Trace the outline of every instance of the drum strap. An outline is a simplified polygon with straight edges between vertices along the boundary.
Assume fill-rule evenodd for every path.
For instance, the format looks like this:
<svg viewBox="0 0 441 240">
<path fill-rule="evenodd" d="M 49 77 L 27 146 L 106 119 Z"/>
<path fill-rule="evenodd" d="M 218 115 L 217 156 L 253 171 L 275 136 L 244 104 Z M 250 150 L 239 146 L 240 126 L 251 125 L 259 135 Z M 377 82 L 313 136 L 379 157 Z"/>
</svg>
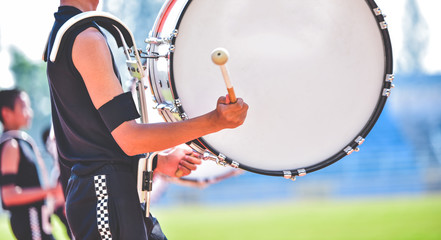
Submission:
<svg viewBox="0 0 441 240">
<path fill-rule="evenodd" d="M 57 33 L 55 39 L 50 55 L 50 61 L 55 62 L 58 52 L 58 51 L 63 43 L 64 38 L 76 27 L 86 23 L 95 22 L 101 27 L 105 29 L 114 37 L 118 47 L 123 47 L 125 43 L 130 48 L 135 45 L 134 38 L 132 34 L 125 24 L 120 20 L 114 16 L 108 13 L 95 11 L 90 11 L 88 12 L 81 13 L 73 17 L 63 24 Z M 43 60 L 47 60 L 46 58 L 48 49 L 46 45 L 45 53 L 43 55 Z"/>
</svg>

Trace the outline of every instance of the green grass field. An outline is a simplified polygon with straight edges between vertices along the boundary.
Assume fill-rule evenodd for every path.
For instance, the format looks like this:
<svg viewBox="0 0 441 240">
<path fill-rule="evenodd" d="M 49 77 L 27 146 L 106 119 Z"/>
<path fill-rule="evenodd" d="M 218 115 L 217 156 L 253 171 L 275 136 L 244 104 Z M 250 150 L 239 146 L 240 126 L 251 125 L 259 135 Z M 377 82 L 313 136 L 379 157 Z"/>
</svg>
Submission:
<svg viewBox="0 0 441 240">
<path fill-rule="evenodd" d="M 214 207 L 186 206 L 174 207 L 169 209 L 153 207 L 153 211 L 158 218 L 165 233 L 170 240 L 208 240 L 226 239 L 230 240 L 257 239 L 267 240 L 300 239 L 325 239 L 352 240 L 356 239 L 419 240 L 441 240 L 441 195 L 436 196 L 412 198 L 408 197 L 394 198 L 330 201 L 320 201 L 264 204 L 260 205 L 256 204 L 233 206 Z M 10 236 L 7 218 L 3 216 L 0 223 L 0 240 L 14 239 Z M 65 239 L 60 237 L 60 228 L 56 220 L 57 239 Z"/>
</svg>

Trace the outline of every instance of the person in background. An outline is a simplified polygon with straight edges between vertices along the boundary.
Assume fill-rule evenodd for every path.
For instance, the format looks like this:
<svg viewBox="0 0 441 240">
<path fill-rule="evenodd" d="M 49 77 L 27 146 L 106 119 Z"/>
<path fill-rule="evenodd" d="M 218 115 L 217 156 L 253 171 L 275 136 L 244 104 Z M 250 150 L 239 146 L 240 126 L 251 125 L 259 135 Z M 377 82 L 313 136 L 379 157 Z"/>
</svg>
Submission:
<svg viewBox="0 0 441 240">
<path fill-rule="evenodd" d="M 0 91 L 0 120 L 3 125 L 3 132 L 0 139 L 0 167 L 2 204 L 4 209 L 10 211 L 10 223 L 13 233 L 17 239 L 21 240 L 38 239 L 53 239 L 50 221 L 50 206 L 45 205 L 45 199 L 56 194 L 60 189 L 60 185 L 48 186 L 48 177 L 44 163 L 32 138 L 22 130 L 30 127 L 33 114 L 30 103 L 29 96 L 24 92 L 16 89 Z"/>
<path fill-rule="evenodd" d="M 43 142 L 45 145 L 46 150 L 49 154 L 53 160 L 53 165 L 52 170 L 49 175 L 50 182 L 57 182 L 61 181 L 60 176 L 60 169 L 58 161 L 58 155 L 56 147 L 55 138 L 52 127 L 48 127 L 43 131 L 42 138 Z M 72 239 L 72 236 L 65 213 L 65 199 L 64 194 L 61 187 L 54 197 L 54 209 L 53 213 L 57 216 L 64 225 L 66 229 L 66 233 L 69 238 Z"/>
</svg>

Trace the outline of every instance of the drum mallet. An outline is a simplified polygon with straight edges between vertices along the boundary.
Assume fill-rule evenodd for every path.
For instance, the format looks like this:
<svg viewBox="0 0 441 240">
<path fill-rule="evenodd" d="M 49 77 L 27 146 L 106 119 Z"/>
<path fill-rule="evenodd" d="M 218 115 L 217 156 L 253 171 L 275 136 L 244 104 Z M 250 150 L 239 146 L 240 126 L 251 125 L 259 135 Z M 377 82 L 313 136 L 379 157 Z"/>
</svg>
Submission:
<svg viewBox="0 0 441 240">
<path fill-rule="evenodd" d="M 226 85 L 229 96 L 230 101 L 231 103 L 235 103 L 237 101 L 235 93 L 232 85 L 230 79 L 227 67 L 226 68 L 226 63 L 228 60 L 229 55 L 227 50 L 223 48 L 217 48 L 212 51 L 211 56 L 212 61 L 217 65 L 219 65 Z"/>
<path fill-rule="evenodd" d="M 222 48 L 215 48 L 211 54 L 211 56 L 212 60 L 215 64 L 220 66 L 222 73 L 227 89 L 229 95 L 230 103 L 234 103 L 237 101 L 235 93 L 229 77 L 229 74 L 225 64 L 228 60 L 228 52 L 226 49 Z M 183 173 L 182 170 L 178 169 L 175 173 L 176 177 L 182 177 Z"/>
</svg>

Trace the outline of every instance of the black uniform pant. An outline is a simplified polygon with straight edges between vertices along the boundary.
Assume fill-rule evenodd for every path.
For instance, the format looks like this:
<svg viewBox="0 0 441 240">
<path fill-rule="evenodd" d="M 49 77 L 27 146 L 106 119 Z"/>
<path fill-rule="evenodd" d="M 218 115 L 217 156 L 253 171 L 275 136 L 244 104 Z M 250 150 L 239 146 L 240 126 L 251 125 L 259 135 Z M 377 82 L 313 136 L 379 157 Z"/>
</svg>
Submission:
<svg viewBox="0 0 441 240">
<path fill-rule="evenodd" d="M 15 236 L 19 240 L 32 240 L 36 239 L 41 240 L 52 240 L 54 239 L 51 233 L 46 233 L 43 229 L 43 223 L 42 208 L 41 204 L 36 206 L 30 206 L 17 208 L 10 211 L 10 222 L 12 230 Z M 49 219 L 45 219 L 46 222 L 49 223 Z"/>
<path fill-rule="evenodd" d="M 144 213 L 139 202 L 136 186 L 136 175 L 129 166 L 117 164 L 107 164 L 91 172 L 87 166 L 77 164 L 73 166 L 71 176 L 67 185 L 66 208 L 66 214 L 73 236 L 77 239 L 85 240 L 108 239 L 135 239 L 139 240 L 148 239 L 166 239 L 157 221 L 153 217 L 145 218 Z"/>
</svg>

